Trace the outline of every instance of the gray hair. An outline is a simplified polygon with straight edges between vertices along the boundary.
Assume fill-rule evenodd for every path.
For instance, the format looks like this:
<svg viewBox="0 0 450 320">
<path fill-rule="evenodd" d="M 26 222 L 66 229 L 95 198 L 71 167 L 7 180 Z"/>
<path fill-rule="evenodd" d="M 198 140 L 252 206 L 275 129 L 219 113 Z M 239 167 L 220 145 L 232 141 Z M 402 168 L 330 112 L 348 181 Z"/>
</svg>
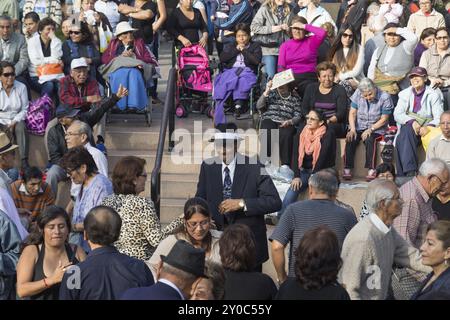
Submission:
<svg viewBox="0 0 450 320">
<path fill-rule="evenodd" d="M 319 192 L 327 195 L 330 197 L 336 196 L 338 191 L 338 181 L 335 175 L 329 172 L 323 170 L 311 175 L 309 179 L 309 186 L 314 188 Z"/>
<path fill-rule="evenodd" d="M 367 78 L 363 78 L 362 81 L 361 79 L 358 85 L 358 89 L 362 92 L 365 92 L 373 90 L 377 88 L 375 84 L 371 79 Z"/>
<path fill-rule="evenodd" d="M 441 159 L 437 158 L 433 158 L 427 160 L 423 162 L 419 169 L 419 175 L 425 177 L 427 177 L 431 175 L 438 175 L 448 170 L 448 166 L 447 166 L 446 162 Z"/>
<path fill-rule="evenodd" d="M 371 211 L 376 212 L 380 207 L 381 201 L 391 200 L 394 196 L 395 192 L 398 188 L 393 181 L 386 180 L 382 179 L 377 179 L 371 182 L 370 181 L 367 191 L 365 199 L 367 205 Z"/>
<path fill-rule="evenodd" d="M 175 276 L 181 281 L 185 283 L 194 282 L 198 277 L 195 275 L 175 267 L 165 262 L 164 261 L 163 266 L 161 271 Z"/>
<path fill-rule="evenodd" d="M 80 120 L 74 120 L 72 123 L 72 125 L 77 125 L 79 126 L 78 133 L 87 135 L 87 141 L 92 144 L 93 144 L 94 141 L 92 129 L 87 123 Z"/>
</svg>

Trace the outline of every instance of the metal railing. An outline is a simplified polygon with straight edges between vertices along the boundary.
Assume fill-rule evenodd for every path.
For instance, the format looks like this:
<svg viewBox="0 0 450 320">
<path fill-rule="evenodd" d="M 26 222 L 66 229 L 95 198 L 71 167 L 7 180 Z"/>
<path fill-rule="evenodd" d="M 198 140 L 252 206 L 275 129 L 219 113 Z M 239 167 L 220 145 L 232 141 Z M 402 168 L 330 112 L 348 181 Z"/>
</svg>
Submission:
<svg viewBox="0 0 450 320">
<path fill-rule="evenodd" d="M 166 137 L 167 125 L 169 128 L 169 143 L 168 150 L 171 151 L 174 146 L 174 142 L 172 138 L 175 125 L 175 112 L 176 78 L 176 69 L 172 67 L 169 71 L 165 101 L 161 124 L 157 149 L 154 167 L 151 174 L 151 198 L 154 204 L 157 216 L 160 218 L 161 193 L 161 169 L 164 152 L 164 146 Z"/>
</svg>

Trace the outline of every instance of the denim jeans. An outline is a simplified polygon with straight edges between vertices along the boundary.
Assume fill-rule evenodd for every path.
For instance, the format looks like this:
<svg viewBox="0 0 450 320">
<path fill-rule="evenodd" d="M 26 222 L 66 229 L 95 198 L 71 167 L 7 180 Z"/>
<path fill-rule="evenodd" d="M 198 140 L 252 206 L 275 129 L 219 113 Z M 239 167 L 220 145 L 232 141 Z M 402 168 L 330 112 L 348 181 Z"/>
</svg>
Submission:
<svg viewBox="0 0 450 320">
<path fill-rule="evenodd" d="M 52 99 L 54 106 L 58 106 L 59 104 L 59 81 L 57 80 L 53 80 L 45 82 L 42 84 L 39 83 L 39 78 L 37 77 L 30 77 L 31 82 L 30 84 L 32 89 L 40 94 L 41 98 L 44 94 L 46 94 Z"/>
<path fill-rule="evenodd" d="M 275 73 L 276 73 L 277 67 L 278 56 L 272 55 L 263 55 L 262 60 L 262 61 L 264 64 L 265 73 L 266 73 L 268 78 L 272 79 Z"/>
<path fill-rule="evenodd" d="M 289 188 L 283 200 L 281 209 L 278 213 L 278 219 L 281 219 L 281 217 L 287 207 L 291 204 L 297 201 L 299 195 L 303 192 L 308 188 L 308 182 L 310 175 L 311 177 L 312 170 L 310 169 L 300 169 L 300 179 L 302 184 L 301 184 L 300 188 L 296 191 L 293 190 L 292 187 Z"/>
</svg>

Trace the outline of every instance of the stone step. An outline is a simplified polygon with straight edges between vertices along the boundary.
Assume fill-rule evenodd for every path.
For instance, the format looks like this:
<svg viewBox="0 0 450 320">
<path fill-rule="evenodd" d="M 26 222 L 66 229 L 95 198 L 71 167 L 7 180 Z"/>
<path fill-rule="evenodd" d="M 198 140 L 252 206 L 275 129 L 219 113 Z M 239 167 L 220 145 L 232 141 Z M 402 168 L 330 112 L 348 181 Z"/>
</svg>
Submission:
<svg viewBox="0 0 450 320">
<path fill-rule="evenodd" d="M 164 224 L 168 224 L 173 220 L 183 213 L 184 205 L 187 199 L 187 198 L 174 198 L 170 199 L 161 199 L 160 221 Z"/>
</svg>

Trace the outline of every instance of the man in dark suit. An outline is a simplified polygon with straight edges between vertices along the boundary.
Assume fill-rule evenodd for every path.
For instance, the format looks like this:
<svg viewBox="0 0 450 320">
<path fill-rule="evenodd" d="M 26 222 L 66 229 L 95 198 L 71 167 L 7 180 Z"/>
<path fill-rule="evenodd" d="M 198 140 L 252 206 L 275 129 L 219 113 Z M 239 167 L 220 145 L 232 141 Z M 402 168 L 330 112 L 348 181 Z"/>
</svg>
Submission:
<svg viewBox="0 0 450 320">
<path fill-rule="evenodd" d="M 62 279 L 59 296 L 60 300 L 116 300 L 129 288 L 152 285 L 154 283 L 153 276 L 151 272 L 143 261 L 130 257 L 124 254 L 119 253 L 113 244 L 119 238 L 122 222 L 120 216 L 114 209 L 104 206 L 97 206 L 90 210 L 84 221 L 84 235 L 88 242 L 92 250 L 88 255 L 86 260 L 73 267 L 69 268 Z"/>
<path fill-rule="evenodd" d="M 255 160 L 241 154 L 237 152 L 241 138 L 236 133 L 237 127 L 234 123 L 218 124 L 217 128 L 220 132 L 216 133 L 214 137 L 215 146 L 219 156 L 203 161 L 198 182 L 196 196 L 205 199 L 208 203 L 214 220 L 219 230 L 223 230 L 226 226 L 236 223 L 246 224 L 252 231 L 256 241 L 256 265 L 254 271 L 262 271 L 262 265 L 268 258 L 267 236 L 264 215 L 270 213 L 278 211 L 281 207 L 281 200 L 269 174 L 265 173 L 264 166 Z"/>
<path fill-rule="evenodd" d="M 199 281 L 204 276 L 205 262 L 205 251 L 194 247 L 183 240 L 178 240 L 167 256 L 160 255 L 162 260 L 159 266 L 157 274 L 158 282 L 150 287 L 128 289 L 121 298 L 123 300 L 180 300 L 189 299 Z"/>
</svg>

